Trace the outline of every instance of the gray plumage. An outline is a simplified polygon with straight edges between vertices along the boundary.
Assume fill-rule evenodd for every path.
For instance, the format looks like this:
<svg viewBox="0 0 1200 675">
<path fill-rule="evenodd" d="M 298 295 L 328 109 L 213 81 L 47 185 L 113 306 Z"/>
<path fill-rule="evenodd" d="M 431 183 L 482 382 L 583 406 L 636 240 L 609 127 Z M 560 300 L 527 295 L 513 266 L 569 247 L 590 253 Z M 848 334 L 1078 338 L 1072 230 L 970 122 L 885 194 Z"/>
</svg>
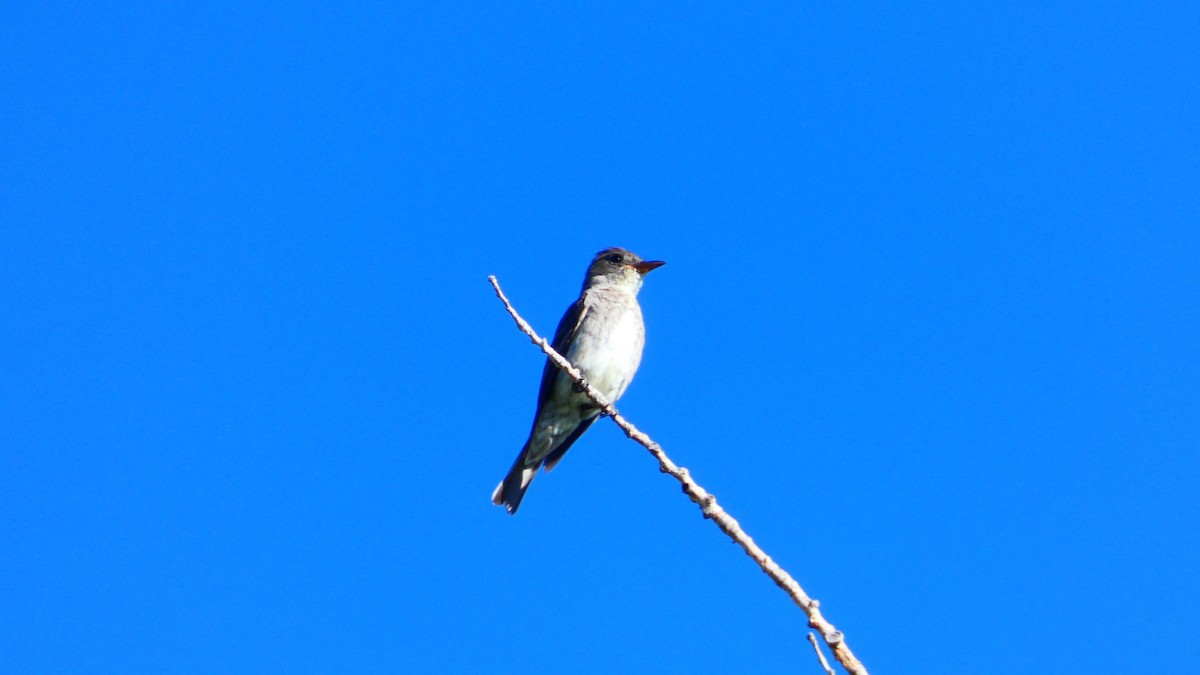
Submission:
<svg viewBox="0 0 1200 675">
<path fill-rule="evenodd" d="M 618 400 L 628 386 L 639 366 L 644 342 L 644 323 L 636 297 L 644 275 L 665 263 L 658 261 L 645 261 L 625 249 L 609 248 L 597 254 L 589 266 L 580 296 L 568 309 L 559 324 L 551 346 L 582 372 L 585 378 L 611 402 Z M 535 417 L 529 437 L 509 472 L 493 493 L 492 501 L 514 515 L 539 466 L 548 471 L 556 465 L 570 447 L 598 417 L 599 409 L 575 384 L 568 375 L 547 359 L 543 372 Z"/>
</svg>

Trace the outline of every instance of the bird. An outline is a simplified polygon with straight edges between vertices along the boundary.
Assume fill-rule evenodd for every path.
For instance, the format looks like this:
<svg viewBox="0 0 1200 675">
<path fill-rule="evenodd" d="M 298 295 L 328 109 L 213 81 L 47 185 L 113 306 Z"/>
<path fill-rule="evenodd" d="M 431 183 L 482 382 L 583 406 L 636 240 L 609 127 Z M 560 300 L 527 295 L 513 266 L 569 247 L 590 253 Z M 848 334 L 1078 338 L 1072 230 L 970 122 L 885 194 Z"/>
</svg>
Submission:
<svg viewBox="0 0 1200 675">
<path fill-rule="evenodd" d="M 588 267 L 579 297 L 569 306 L 557 327 L 551 347 L 581 371 L 586 380 L 610 402 L 616 402 L 626 390 L 640 364 L 644 343 L 644 323 L 637 297 L 645 275 L 666 263 L 658 260 L 647 261 L 623 248 L 611 247 L 597 253 Z M 510 515 L 515 514 L 538 469 L 544 466 L 547 473 L 559 462 L 570 447 L 598 418 L 601 411 L 568 374 L 548 359 L 543 370 L 534 419 L 529 436 L 511 468 L 492 494 L 492 503 L 504 506 Z"/>
</svg>

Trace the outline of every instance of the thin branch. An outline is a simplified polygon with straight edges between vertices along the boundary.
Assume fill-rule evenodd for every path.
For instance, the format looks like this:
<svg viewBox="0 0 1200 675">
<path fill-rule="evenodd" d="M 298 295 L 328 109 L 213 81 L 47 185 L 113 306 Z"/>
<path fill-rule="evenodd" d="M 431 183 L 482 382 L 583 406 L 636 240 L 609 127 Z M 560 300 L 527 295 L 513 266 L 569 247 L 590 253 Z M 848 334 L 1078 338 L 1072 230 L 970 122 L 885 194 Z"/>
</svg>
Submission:
<svg viewBox="0 0 1200 675">
<path fill-rule="evenodd" d="M 814 633 L 810 631 L 807 634 L 807 640 L 811 643 L 813 648 L 826 675 L 835 675 L 835 672 L 828 662 L 820 648 Z"/>
<path fill-rule="evenodd" d="M 728 536 L 743 549 L 778 586 L 787 593 L 809 618 L 808 625 L 819 633 L 836 658 L 850 675 L 867 675 L 867 670 L 846 645 L 844 637 L 820 612 L 818 601 L 809 597 L 796 581 L 754 542 L 742 529 L 738 522 L 721 507 L 713 496 L 692 479 L 687 469 L 675 465 L 659 445 L 620 415 L 610 402 L 587 382 L 580 371 L 553 349 L 547 340 L 539 336 L 534 330 L 516 311 L 501 290 L 495 276 L 488 276 L 489 281 L 508 312 L 522 331 L 561 369 L 573 378 L 586 395 L 631 438 L 647 449 L 659 463 L 659 470 L 674 477 L 681 485 L 685 494 L 700 507 L 704 517 L 710 519 Z"/>
</svg>

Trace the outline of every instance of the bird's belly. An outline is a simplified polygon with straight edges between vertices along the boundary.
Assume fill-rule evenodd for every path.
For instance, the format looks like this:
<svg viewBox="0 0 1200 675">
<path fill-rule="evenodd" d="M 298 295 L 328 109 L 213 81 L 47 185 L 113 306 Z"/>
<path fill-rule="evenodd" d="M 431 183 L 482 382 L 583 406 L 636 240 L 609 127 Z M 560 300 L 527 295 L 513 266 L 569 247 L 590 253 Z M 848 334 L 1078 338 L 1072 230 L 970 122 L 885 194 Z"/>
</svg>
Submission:
<svg viewBox="0 0 1200 675">
<path fill-rule="evenodd" d="M 612 317 L 609 326 L 596 326 L 606 330 L 584 330 L 580 332 L 567 358 L 583 373 L 585 378 L 611 402 L 615 402 L 625 391 L 639 365 L 644 342 L 644 334 L 640 316 L 634 311 L 623 311 Z"/>
</svg>

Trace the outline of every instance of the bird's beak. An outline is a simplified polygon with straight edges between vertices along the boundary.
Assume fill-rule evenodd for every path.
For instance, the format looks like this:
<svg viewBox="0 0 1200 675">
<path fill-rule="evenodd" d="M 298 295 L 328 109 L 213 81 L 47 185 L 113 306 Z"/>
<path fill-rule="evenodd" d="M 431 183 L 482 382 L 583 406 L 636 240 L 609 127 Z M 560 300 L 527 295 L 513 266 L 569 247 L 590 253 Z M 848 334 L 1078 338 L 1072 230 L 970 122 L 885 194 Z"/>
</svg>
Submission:
<svg viewBox="0 0 1200 675">
<path fill-rule="evenodd" d="M 644 275 L 653 270 L 665 264 L 665 261 L 644 261 L 633 265 L 639 274 Z"/>
</svg>

